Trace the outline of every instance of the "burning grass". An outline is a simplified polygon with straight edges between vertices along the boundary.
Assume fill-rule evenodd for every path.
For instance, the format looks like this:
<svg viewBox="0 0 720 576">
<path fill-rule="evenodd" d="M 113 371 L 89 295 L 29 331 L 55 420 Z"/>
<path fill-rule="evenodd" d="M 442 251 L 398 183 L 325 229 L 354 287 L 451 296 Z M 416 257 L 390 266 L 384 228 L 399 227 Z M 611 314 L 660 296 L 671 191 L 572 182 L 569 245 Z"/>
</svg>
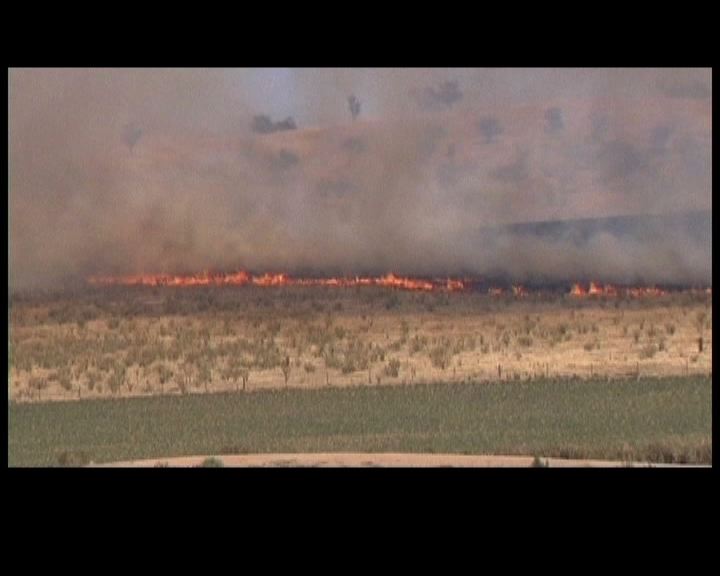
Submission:
<svg viewBox="0 0 720 576">
<path fill-rule="evenodd" d="M 196 394 L 183 396 L 23 404 L 9 403 L 9 466 L 67 466 L 123 460 L 203 454 L 329 452 L 391 452 L 542 455 L 546 457 L 585 458 L 691 463 L 712 463 L 711 410 L 712 385 L 709 377 L 659 378 L 627 381 L 556 379 L 522 382 L 385 386 L 299 390 L 273 390 L 251 393 Z"/>
</svg>

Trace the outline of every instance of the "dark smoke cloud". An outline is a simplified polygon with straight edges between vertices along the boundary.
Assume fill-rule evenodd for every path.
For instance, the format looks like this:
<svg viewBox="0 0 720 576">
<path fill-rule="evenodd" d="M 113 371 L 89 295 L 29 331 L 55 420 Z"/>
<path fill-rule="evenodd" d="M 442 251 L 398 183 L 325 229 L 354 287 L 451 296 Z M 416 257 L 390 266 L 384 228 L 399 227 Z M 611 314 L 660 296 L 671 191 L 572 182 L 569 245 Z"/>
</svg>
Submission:
<svg viewBox="0 0 720 576">
<path fill-rule="evenodd" d="M 253 118 L 252 127 L 253 132 L 260 134 L 270 134 L 276 132 L 291 130 L 296 130 L 297 126 L 293 118 L 289 117 L 284 120 L 276 122 L 273 122 L 269 116 L 263 115 L 258 115 Z"/>
<path fill-rule="evenodd" d="M 317 192 L 324 197 L 330 196 L 343 197 L 357 192 L 357 186 L 351 182 L 343 180 L 331 180 L 329 181 L 323 181 L 317 184 Z"/>
<path fill-rule="evenodd" d="M 430 110 L 436 110 L 447 109 L 451 107 L 461 100 L 463 96 L 457 81 L 447 81 L 442 83 L 437 87 L 427 87 L 423 90 L 418 98 L 421 107 Z"/>
<path fill-rule="evenodd" d="M 485 139 L 485 143 L 492 143 L 503 131 L 502 127 L 498 119 L 494 117 L 486 116 L 478 121 L 478 129 Z"/>
<path fill-rule="evenodd" d="M 126 125 L 123 131 L 122 138 L 126 145 L 132 150 L 133 148 L 140 139 L 143 133 L 142 129 L 136 125 L 132 123 Z"/>
<path fill-rule="evenodd" d="M 666 125 L 659 125 L 654 128 L 650 137 L 650 141 L 649 145 L 652 152 L 661 153 L 668 151 L 671 137 L 672 135 L 672 128 Z"/>
<path fill-rule="evenodd" d="M 547 110 L 545 114 L 546 124 L 546 130 L 551 133 L 555 133 L 563 130 L 564 124 L 562 112 L 560 108 L 554 107 Z"/>
<path fill-rule="evenodd" d="M 639 148 L 631 143 L 620 140 L 615 140 L 604 144 L 597 158 L 597 163 L 600 173 L 600 177 L 605 180 L 624 179 L 642 170 L 646 165 L 647 160 L 646 157 Z"/>
<path fill-rule="evenodd" d="M 580 243 L 572 233 L 552 237 L 520 235 L 501 230 L 503 224 L 638 214 L 677 214 L 711 210 L 712 154 L 710 99 L 669 97 L 662 83 L 711 83 L 711 70 L 174 70 L 34 70 L 10 70 L 9 143 L 9 229 L 10 287 L 57 285 L 93 274 L 193 272 L 205 269 L 313 270 L 354 274 L 363 271 L 417 274 L 502 273 L 521 279 L 544 277 L 564 280 L 585 274 L 629 279 L 641 272 L 646 281 L 711 282 L 711 234 L 708 227 L 687 226 L 624 226 L 625 233 L 596 229 Z M 301 128 L 258 133 L 249 129 L 258 110 L 266 111 L 268 120 L 293 116 Z M 407 104 L 416 87 L 432 87 L 432 112 Z M 558 138 L 549 136 L 546 112 L 555 107 L 565 121 Z M 354 123 L 348 112 L 347 94 L 362 94 L 362 114 Z M 490 130 L 491 146 L 478 123 L 483 118 L 495 119 L 502 130 L 501 137 Z M 457 80 L 457 88 L 441 88 L 449 75 Z"/>
<path fill-rule="evenodd" d="M 589 141 L 597 143 L 603 143 L 608 137 L 610 126 L 610 117 L 606 114 L 592 114 L 591 118 L 592 126 L 589 136 Z"/>
<path fill-rule="evenodd" d="M 529 153 L 526 151 L 517 153 L 515 158 L 509 163 L 502 165 L 491 172 L 491 176 L 496 179 L 503 182 L 519 183 L 528 179 L 530 174 L 528 163 Z"/>
<path fill-rule="evenodd" d="M 353 153 L 364 153 L 367 149 L 367 145 L 363 139 L 355 137 L 351 137 L 344 140 L 342 144 L 343 149 Z"/>
<path fill-rule="evenodd" d="M 688 99 L 694 99 L 705 100 L 711 98 L 711 88 L 709 83 L 701 80 L 696 80 L 684 81 L 680 79 L 662 79 L 658 84 L 660 91 L 665 95 L 671 98 Z"/>
<path fill-rule="evenodd" d="M 290 151 L 283 149 L 278 154 L 271 156 L 270 160 L 271 166 L 273 170 L 286 170 L 292 168 L 300 162 L 299 156 Z"/>
<path fill-rule="evenodd" d="M 348 97 L 348 104 L 352 119 L 356 120 L 360 113 L 361 109 L 361 104 L 359 99 L 353 94 Z"/>
</svg>

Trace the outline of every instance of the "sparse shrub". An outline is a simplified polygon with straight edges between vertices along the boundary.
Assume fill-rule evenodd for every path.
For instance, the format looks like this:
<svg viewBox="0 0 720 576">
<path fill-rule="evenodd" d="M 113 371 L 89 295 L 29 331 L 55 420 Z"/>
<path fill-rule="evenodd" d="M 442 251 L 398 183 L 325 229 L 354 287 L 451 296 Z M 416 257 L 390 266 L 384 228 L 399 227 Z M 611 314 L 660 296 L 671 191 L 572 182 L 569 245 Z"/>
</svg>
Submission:
<svg viewBox="0 0 720 576">
<path fill-rule="evenodd" d="M 41 399 L 41 391 L 47 387 L 47 382 L 45 379 L 38 377 L 31 377 L 28 382 L 28 387 L 29 385 L 30 390 L 37 392 L 38 398 Z"/>
<path fill-rule="evenodd" d="M 643 347 L 640 352 L 639 355 L 640 358 L 653 358 L 657 351 L 657 348 L 655 344 L 651 343 Z"/>
<path fill-rule="evenodd" d="M 110 376 L 108 380 L 108 385 L 110 389 L 111 393 L 115 394 L 124 384 L 126 375 L 126 369 L 124 365 L 116 364 L 116 365 Z"/>
<path fill-rule="evenodd" d="M 420 352 L 427 346 L 428 341 L 427 337 L 415 335 L 410 341 L 409 349 L 410 355 L 415 353 Z"/>
<path fill-rule="evenodd" d="M 57 457 L 57 462 L 60 467 L 79 467 L 87 465 L 90 461 L 89 455 L 83 451 L 66 450 L 59 453 Z"/>
<path fill-rule="evenodd" d="M 549 467 L 549 464 L 547 460 L 544 460 L 538 456 L 535 456 L 533 461 L 531 465 L 531 467 L 536 468 L 545 468 Z"/>
<path fill-rule="evenodd" d="M 385 303 L 385 307 L 387 310 L 391 310 L 396 308 L 400 305 L 400 301 L 398 296 L 396 295 L 398 294 L 393 293 L 386 299 Z"/>
<path fill-rule="evenodd" d="M 533 343 L 533 339 L 529 336 L 521 336 L 519 337 L 518 337 L 517 341 L 520 346 L 527 347 L 531 347 Z"/>
<path fill-rule="evenodd" d="M 214 457 L 209 457 L 204 459 L 202 463 L 196 466 L 202 468 L 220 468 L 224 467 L 224 463 L 221 459 Z"/>
<path fill-rule="evenodd" d="M 509 333 L 506 331 L 504 331 L 501 337 L 501 341 L 506 348 L 509 346 L 511 338 Z"/>
<path fill-rule="evenodd" d="M 451 349 L 450 351 L 449 343 L 444 342 L 434 347 L 429 351 L 429 355 L 432 365 L 443 370 L 448 366 L 452 358 Z"/>
<path fill-rule="evenodd" d="M 285 361 L 283 362 L 281 366 L 281 370 L 283 374 L 285 385 L 287 386 L 289 378 L 289 376 L 291 372 L 291 365 L 290 358 L 286 357 Z"/>
<path fill-rule="evenodd" d="M 70 369 L 66 367 L 62 367 L 58 372 L 58 380 L 62 388 L 66 391 L 70 391 L 72 387 L 72 377 Z"/>
<path fill-rule="evenodd" d="M 401 364 L 398 359 L 392 358 L 394 359 L 390 359 L 384 369 L 384 374 L 389 377 L 394 378 L 398 377 Z"/>
</svg>

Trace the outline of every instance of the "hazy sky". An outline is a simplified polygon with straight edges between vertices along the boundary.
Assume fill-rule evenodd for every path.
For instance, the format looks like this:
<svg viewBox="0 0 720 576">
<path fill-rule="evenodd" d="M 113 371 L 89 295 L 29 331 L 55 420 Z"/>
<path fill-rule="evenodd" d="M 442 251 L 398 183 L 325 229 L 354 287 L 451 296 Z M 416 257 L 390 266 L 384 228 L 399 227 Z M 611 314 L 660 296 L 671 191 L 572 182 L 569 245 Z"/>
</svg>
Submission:
<svg viewBox="0 0 720 576">
<path fill-rule="evenodd" d="M 11 286 L 51 285 L 91 273 L 167 272 L 225 268 L 341 270 L 349 273 L 369 269 L 416 273 L 460 270 L 481 273 L 500 268 L 523 278 L 548 269 L 563 277 L 594 264 L 600 274 L 620 278 L 640 269 L 651 280 L 710 280 L 711 240 L 652 232 L 622 239 L 600 235 L 581 248 L 568 241 L 528 242 L 506 237 L 491 247 L 478 242 L 476 232 L 483 227 L 516 222 L 630 214 L 658 214 L 711 209 L 711 71 L 707 69 L 232 69 L 16 69 L 9 71 L 10 248 Z M 360 113 L 354 122 L 347 102 L 352 93 L 360 100 Z"/>
</svg>

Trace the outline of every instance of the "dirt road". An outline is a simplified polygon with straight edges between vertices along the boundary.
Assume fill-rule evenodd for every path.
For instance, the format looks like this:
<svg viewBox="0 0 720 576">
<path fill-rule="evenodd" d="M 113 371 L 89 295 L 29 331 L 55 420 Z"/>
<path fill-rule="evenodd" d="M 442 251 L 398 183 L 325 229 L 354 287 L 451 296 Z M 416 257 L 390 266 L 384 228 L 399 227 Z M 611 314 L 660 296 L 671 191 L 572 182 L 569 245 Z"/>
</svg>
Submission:
<svg viewBox="0 0 720 576">
<path fill-rule="evenodd" d="M 307 453 L 297 454 L 261 454 L 177 457 L 119 462 L 94 466 L 104 467 L 200 467 L 207 458 L 217 458 L 226 467 L 258 467 L 269 468 L 296 467 L 320 467 L 324 468 L 351 467 L 428 468 L 441 467 L 488 468 L 522 468 L 533 467 L 535 457 L 525 456 L 470 455 L 442 454 L 413 454 L 391 453 L 380 454 L 364 453 Z M 628 463 L 616 461 L 590 460 L 576 460 L 553 458 L 540 458 L 542 464 L 552 468 L 662 467 L 685 467 L 687 466 L 643 463 Z"/>
</svg>

